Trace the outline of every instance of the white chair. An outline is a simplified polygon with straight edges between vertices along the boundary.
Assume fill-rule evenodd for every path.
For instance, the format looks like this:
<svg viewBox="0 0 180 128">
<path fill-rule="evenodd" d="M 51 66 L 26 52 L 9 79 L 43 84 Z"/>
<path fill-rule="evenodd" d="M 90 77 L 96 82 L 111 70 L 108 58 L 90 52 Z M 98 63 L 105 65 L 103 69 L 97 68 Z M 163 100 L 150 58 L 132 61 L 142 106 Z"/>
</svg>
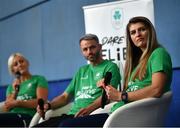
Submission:
<svg viewBox="0 0 180 128">
<path fill-rule="evenodd" d="M 172 92 L 170 91 L 164 94 L 159 98 L 147 98 L 129 103 L 121 107 L 116 110 L 109 116 L 104 125 L 103 128 L 114 127 L 147 127 L 152 126 L 150 127 L 157 126 L 163 126 L 164 120 L 170 104 L 172 96 Z M 46 114 L 46 119 L 48 119 L 51 117 L 57 116 L 67 112 L 70 109 L 71 103 L 61 108 L 59 108 L 55 110 L 49 110 Z M 110 112 L 110 108 L 116 103 L 114 102 L 107 105 L 106 105 L 104 109 L 100 108 L 92 112 L 91 115 L 95 114 L 104 113 L 108 113 Z M 36 113 L 31 122 L 30 127 L 34 125 L 43 121 L 40 117 L 36 117 L 36 116 L 40 116 Z M 34 119 L 34 123 L 33 121 Z"/>
<path fill-rule="evenodd" d="M 36 113 L 33 117 L 29 125 L 29 127 L 31 127 L 37 124 L 49 119 L 50 117 L 54 117 L 59 116 L 62 114 L 66 114 L 70 109 L 72 105 L 72 102 L 60 108 L 52 110 L 52 109 L 47 111 L 45 115 L 45 119 L 44 121 L 36 111 Z"/>
<path fill-rule="evenodd" d="M 73 103 L 70 103 L 61 108 L 56 108 L 58 109 L 52 110 L 52 109 L 47 111 L 45 115 L 45 120 L 44 120 L 40 117 L 38 113 L 35 114 L 32 119 L 30 123 L 29 127 L 31 127 L 46 120 L 47 120 L 52 117 L 60 116 L 62 114 L 67 114 L 68 110 L 69 111 L 72 104 Z M 100 108 L 92 112 L 91 115 L 94 114 L 105 113 L 110 112 L 110 110 L 112 106 L 115 102 L 113 102 L 109 104 L 104 107 L 104 109 Z"/>
<path fill-rule="evenodd" d="M 120 84 L 121 82 L 121 87 L 120 85 L 118 89 L 121 90 L 123 90 L 124 80 L 124 70 L 123 65 L 121 61 L 117 61 L 114 63 L 116 63 L 119 69 L 120 75 L 121 75 L 121 79 Z"/>
<path fill-rule="evenodd" d="M 170 104 L 172 97 L 172 92 L 170 91 L 162 95 L 162 97 L 158 98 L 147 98 L 129 103 L 121 107 L 116 110 L 109 116 L 104 125 L 103 128 L 112 127 L 147 127 L 152 126 L 150 127 L 157 126 L 163 126 L 164 120 Z"/>
</svg>

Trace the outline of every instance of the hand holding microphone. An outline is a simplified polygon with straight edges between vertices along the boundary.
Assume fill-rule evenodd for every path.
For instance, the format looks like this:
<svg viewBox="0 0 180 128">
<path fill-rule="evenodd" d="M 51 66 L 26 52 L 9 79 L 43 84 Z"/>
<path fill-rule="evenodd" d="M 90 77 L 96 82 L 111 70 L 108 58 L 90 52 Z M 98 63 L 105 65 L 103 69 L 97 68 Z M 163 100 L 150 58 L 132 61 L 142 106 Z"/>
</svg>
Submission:
<svg viewBox="0 0 180 128">
<path fill-rule="evenodd" d="M 44 106 L 44 101 L 41 97 L 39 100 L 38 98 L 38 102 L 39 108 L 41 112 L 41 114 L 40 114 L 43 119 L 45 119 L 45 115 Z"/>
<path fill-rule="evenodd" d="M 106 87 L 109 83 L 110 84 L 111 79 L 112 77 L 112 73 L 110 72 L 106 72 L 104 79 L 104 84 Z M 103 88 L 103 92 L 101 102 L 101 108 L 104 108 L 105 104 L 106 106 L 107 98 L 106 92 Z"/>
<path fill-rule="evenodd" d="M 15 99 L 16 99 L 19 91 L 20 85 L 20 79 L 21 73 L 19 71 L 15 73 L 15 76 L 17 80 L 16 80 L 14 84 L 15 92 Z"/>
</svg>

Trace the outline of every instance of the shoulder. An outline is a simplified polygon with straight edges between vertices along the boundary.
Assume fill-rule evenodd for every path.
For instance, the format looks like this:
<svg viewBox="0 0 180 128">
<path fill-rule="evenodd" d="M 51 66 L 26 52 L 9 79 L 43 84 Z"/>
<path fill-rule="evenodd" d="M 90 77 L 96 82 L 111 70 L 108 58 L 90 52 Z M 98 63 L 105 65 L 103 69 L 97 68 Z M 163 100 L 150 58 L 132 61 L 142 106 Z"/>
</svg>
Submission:
<svg viewBox="0 0 180 128">
<path fill-rule="evenodd" d="M 35 80 L 33 79 L 37 80 L 40 80 L 47 81 L 45 77 L 41 75 L 32 75 L 32 79 Z"/>
<path fill-rule="evenodd" d="M 161 47 L 159 47 L 155 49 L 152 53 L 150 57 L 151 58 L 164 58 L 171 59 L 170 55 L 165 48 Z"/>
<path fill-rule="evenodd" d="M 7 90 L 5 91 L 12 91 L 13 90 L 13 86 L 11 84 L 7 86 Z"/>
<path fill-rule="evenodd" d="M 155 54 L 169 54 L 166 49 L 162 47 L 159 47 L 155 49 L 152 53 L 152 55 Z"/>
<path fill-rule="evenodd" d="M 89 70 L 90 68 L 89 69 L 90 65 L 88 64 L 86 65 L 84 65 L 80 67 L 79 68 L 76 72 L 74 76 L 75 77 L 76 77 L 85 72 Z"/>
<path fill-rule="evenodd" d="M 87 64 L 82 66 L 81 66 L 78 71 L 86 70 L 89 69 L 90 65 L 91 64 Z"/>
<path fill-rule="evenodd" d="M 117 69 L 119 69 L 119 63 L 121 62 L 116 61 L 118 62 L 113 62 L 109 60 L 107 60 L 106 63 L 107 66 L 110 67 Z"/>
<path fill-rule="evenodd" d="M 113 66 L 117 66 L 117 64 L 109 60 L 104 60 L 103 64 L 106 65 Z"/>
<path fill-rule="evenodd" d="M 32 78 L 46 78 L 44 76 L 40 75 L 32 75 Z"/>
<path fill-rule="evenodd" d="M 34 81 L 38 86 L 39 87 L 47 88 L 48 87 L 48 83 L 47 79 L 43 76 L 39 75 L 33 75 L 31 81 Z"/>
</svg>

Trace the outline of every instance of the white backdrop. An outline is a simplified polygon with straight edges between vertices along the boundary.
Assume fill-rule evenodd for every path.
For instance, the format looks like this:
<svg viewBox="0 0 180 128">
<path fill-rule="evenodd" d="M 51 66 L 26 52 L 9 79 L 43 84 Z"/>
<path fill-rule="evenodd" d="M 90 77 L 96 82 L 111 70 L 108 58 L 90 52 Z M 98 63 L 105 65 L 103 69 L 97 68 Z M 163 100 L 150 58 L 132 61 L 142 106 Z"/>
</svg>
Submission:
<svg viewBox="0 0 180 128">
<path fill-rule="evenodd" d="M 126 25 L 131 17 L 138 16 L 145 16 L 151 20 L 154 25 L 154 11 L 153 0 L 121 0 L 123 1 L 112 2 L 101 4 L 86 6 L 83 7 L 84 11 L 85 25 L 85 29 L 86 33 L 92 33 L 96 34 L 99 38 L 100 42 L 103 46 L 103 52 L 102 50 L 103 57 L 104 59 L 108 59 L 114 61 L 114 62 L 119 61 L 121 61 L 124 65 L 126 57 L 126 45 L 125 40 L 126 42 L 125 31 Z"/>
</svg>

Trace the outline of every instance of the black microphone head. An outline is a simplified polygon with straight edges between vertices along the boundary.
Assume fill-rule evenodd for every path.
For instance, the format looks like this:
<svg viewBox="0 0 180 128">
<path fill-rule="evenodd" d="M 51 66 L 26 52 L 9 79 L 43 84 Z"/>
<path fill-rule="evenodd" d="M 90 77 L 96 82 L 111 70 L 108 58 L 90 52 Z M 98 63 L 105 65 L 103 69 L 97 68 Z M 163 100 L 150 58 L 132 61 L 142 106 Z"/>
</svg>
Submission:
<svg viewBox="0 0 180 128">
<path fill-rule="evenodd" d="M 112 77 L 112 73 L 110 72 L 106 72 L 104 79 L 104 81 L 105 85 L 111 84 L 110 83 Z"/>
<path fill-rule="evenodd" d="M 21 74 L 18 70 L 15 74 L 15 77 L 18 79 L 20 79 Z M 15 85 L 15 90 L 17 94 L 19 91 L 19 87 L 20 89 L 19 85 Z"/>
<path fill-rule="evenodd" d="M 44 120 L 45 118 L 44 105 L 44 101 L 41 97 L 39 100 L 38 98 L 38 104 L 41 111 L 42 109 L 42 115 L 41 115 Z"/>
<path fill-rule="evenodd" d="M 38 98 L 38 104 L 41 110 L 44 110 L 44 101 L 41 97 L 39 100 Z"/>
<path fill-rule="evenodd" d="M 15 76 L 18 80 L 20 78 L 21 74 L 18 70 L 15 74 Z"/>
</svg>

